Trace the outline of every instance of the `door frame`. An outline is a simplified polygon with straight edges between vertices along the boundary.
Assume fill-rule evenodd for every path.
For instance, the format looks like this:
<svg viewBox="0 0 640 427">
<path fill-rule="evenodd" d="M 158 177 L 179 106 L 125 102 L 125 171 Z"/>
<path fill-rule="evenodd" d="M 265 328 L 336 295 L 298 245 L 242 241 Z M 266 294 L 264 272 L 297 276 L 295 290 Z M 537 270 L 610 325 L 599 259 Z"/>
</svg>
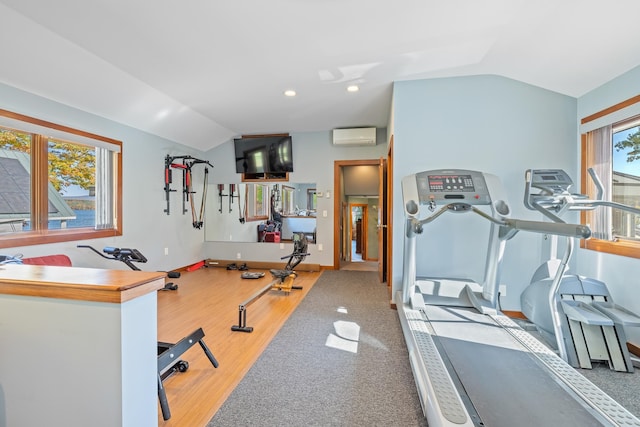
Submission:
<svg viewBox="0 0 640 427">
<path fill-rule="evenodd" d="M 360 207 L 362 210 L 362 234 L 363 232 L 362 241 L 362 251 L 361 253 L 362 261 L 368 261 L 368 253 L 367 249 L 368 239 L 368 205 L 361 203 L 349 203 L 349 235 L 351 238 L 353 231 L 352 227 L 353 221 L 353 207 Z"/>
<path fill-rule="evenodd" d="M 393 237 L 392 239 L 393 221 L 393 172 L 393 159 L 394 135 L 392 134 L 389 139 L 389 143 L 386 162 L 386 193 L 384 218 L 386 221 L 385 225 L 386 239 L 386 245 L 385 249 L 386 253 L 386 259 L 381 274 L 384 274 L 384 280 L 387 284 L 390 301 L 393 301 L 392 290 L 392 261 Z M 391 304 L 392 308 L 395 308 L 395 304 Z"/>
<path fill-rule="evenodd" d="M 340 269 L 340 257 L 343 245 L 341 238 L 344 234 L 344 220 L 342 216 L 343 196 L 343 183 L 342 168 L 348 166 L 380 166 L 380 159 L 366 159 L 362 160 L 338 160 L 334 161 L 334 222 L 334 254 L 333 267 L 336 271 Z M 387 246 L 387 257 L 382 256 L 383 252 L 383 248 L 379 248 L 379 262 L 387 264 L 384 269 L 387 273 L 385 278 L 388 284 L 390 280 L 390 266 L 388 263 L 391 258 L 390 252 L 391 248 Z M 390 227 L 384 229 L 387 234 L 387 242 L 391 242 Z M 386 196 L 386 206 L 390 207 L 388 190 Z M 386 215 L 390 215 L 387 209 Z M 389 184 L 387 182 L 387 189 Z"/>
</svg>

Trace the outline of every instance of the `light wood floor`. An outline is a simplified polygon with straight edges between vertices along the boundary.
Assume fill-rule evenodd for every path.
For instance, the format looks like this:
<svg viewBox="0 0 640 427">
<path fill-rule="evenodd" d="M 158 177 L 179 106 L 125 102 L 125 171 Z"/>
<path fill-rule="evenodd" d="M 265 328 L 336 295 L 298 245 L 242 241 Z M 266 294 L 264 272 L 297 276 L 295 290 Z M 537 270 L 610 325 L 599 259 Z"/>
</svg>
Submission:
<svg viewBox="0 0 640 427">
<path fill-rule="evenodd" d="M 165 380 L 164 384 L 172 416 L 170 420 L 164 421 L 158 408 L 158 425 L 164 427 L 199 427 L 207 424 L 311 288 L 319 276 L 319 272 L 299 272 L 295 284 L 303 287 L 303 290 L 294 290 L 288 295 L 280 291 L 270 291 L 247 308 L 247 326 L 255 327 L 253 333 L 231 332 L 231 326 L 238 324 L 238 305 L 271 282 L 270 273 L 266 272 L 265 277 L 255 280 L 241 279 L 239 271 L 228 271 L 223 268 L 210 267 L 182 274 L 182 278 L 171 280 L 179 286 L 178 291 L 158 291 L 158 341 L 175 342 L 202 326 L 205 334 L 204 341 L 219 362 L 219 367 L 215 370 L 197 343 L 183 354 L 182 359 L 188 361 L 189 369 L 183 373 L 177 373 Z"/>
</svg>

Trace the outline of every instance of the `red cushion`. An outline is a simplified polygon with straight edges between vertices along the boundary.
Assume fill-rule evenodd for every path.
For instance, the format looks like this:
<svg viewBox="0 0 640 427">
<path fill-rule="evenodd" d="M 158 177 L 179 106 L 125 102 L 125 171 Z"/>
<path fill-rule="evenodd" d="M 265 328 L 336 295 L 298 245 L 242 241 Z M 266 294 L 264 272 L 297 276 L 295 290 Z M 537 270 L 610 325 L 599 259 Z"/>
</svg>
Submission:
<svg viewBox="0 0 640 427">
<path fill-rule="evenodd" d="M 72 266 L 71 260 L 68 256 L 61 254 L 51 255 L 38 257 L 26 258 L 22 259 L 23 264 L 35 265 L 58 266 Z"/>
</svg>

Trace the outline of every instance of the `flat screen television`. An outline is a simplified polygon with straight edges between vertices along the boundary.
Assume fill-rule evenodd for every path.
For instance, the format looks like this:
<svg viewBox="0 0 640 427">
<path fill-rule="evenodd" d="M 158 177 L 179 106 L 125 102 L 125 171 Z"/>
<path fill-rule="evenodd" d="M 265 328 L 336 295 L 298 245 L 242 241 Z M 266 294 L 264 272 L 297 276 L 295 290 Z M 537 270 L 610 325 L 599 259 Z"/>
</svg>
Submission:
<svg viewBox="0 0 640 427">
<path fill-rule="evenodd" d="M 292 141 L 292 136 L 267 136 L 263 137 L 247 137 L 234 139 L 234 143 L 236 167 L 236 172 L 246 174 L 268 174 L 288 172 L 293 172 Z"/>
</svg>

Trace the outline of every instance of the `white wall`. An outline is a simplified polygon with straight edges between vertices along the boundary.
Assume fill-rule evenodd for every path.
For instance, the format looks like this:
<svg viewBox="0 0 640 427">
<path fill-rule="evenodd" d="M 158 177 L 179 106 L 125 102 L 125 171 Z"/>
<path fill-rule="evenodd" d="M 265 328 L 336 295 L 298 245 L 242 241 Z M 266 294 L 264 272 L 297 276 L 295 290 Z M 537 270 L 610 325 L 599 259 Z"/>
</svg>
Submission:
<svg viewBox="0 0 640 427">
<path fill-rule="evenodd" d="M 174 173 L 174 186 L 179 192 L 171 193 L 171 215 L 165 214 L 164 171 L 164 159 L 166 155 L 189 155 L 202 158 L 203 153 L 115 122 L 39 97 L 0 83 L 0 108 L 123 141 L 123 236 L 89 241 L 60 243 L 44 245 L 0 249 L 0 254 L 11 254 L 22 253 L 25 257 L 61 253 L 68 254 L 75 266 L 117 269 L 128 269 L 123 263 L 105 260 L 86 249 L 77 249 L 76 244 L 90 244 L 100 250 L 105 246 L 128 247 L 138 248 L 147 258 L 149 263 L 138 265 L 141 269 L 151 271 L 172 269 L 188 265 L 203 259 L 202 248 L 204 230 L 196 230 L 191 225 L 191 214 L 181 215 L 181 176 Z M 198 169 L 194 174 L 194 189 L 199 193 L 195 196 L 199 199 L 202 185 Z M 168 248 L 169 256 L 164 256 L 164 248 Z"/>
<path fill-rule="evenodd" d="M 328 266 L 333 266 L 333 240 L 335 220 L 333 216 L 334 206 L 334 160 L 375 159 L 386 156 L 386 129 L 377 129 L 377 145 L 373 147 L 354 147 L 332 146 L 332 131 L 298 133 L 292 132 L 293 146 L 294 172 L 289 174 L 290 181 L 300 183 L 315 183 L 317 191 L 326 195 L 328 191 L 331 197 L 318 197 L 317 216 L 317 243 L 308 245 L 310 254 L 306 262 Z M 280 258 L 290 253 L 293 245 L 287 242 L 282 250 L 278 244 L 260 243 L 218 242 L 205 242 L 205 257 L 217 259 L 235 259 L 240 252 L 242 261 L 269 261 L 282 262 Z M 240 182 L 240 178 L 235 169 L 233 141 L 229 141 L 208 152 L 207 157 L 215 166 L 211 182 Z M 318 250 L 319 244 L 323 245 L 323 251 Z M 327 211 L 327 218 L 322 215 L 323 211 Z"/>
<path fill-rule="evenodd" d="M 157 297 L 155 291 L 120 304 L 0 294 L 0 332 L 3 342 L 2 363 L 0 367 L 0 426 L 30 426 L 55 425 L 71 427 L 100 426 L 136 427 L 157 425 L 157 360 L 156 341 Z"/>
<path fill-rule="evenodd" d="M 512 217 L 541 220 L 541 215 L 526 209 L 523 203 L 525 170 L 531 168 L 562 168 L 574 176 L 577 170 L 576 121 L 576 99 L 497 76 L 474 76 L 398 82 L 394 85 L 393 108 L 393 123 L 388 127 L 394 129 L 393 272 L 393 290 L 401 289 L 404 221 L 402 202 L 401 180 L 406 175 L 431 169 L 454 168 L 477 170 L 497 175 L 503 181 L 512 210 Z M 503 309 L 520 310 L 519 295 L 527 284 L 534 270 L 542 261 L 542 236 L 521 232 L 507 243 L 502 280 L 507 286 L 507 294 L 501 300 Z M 422 257 L 418 246 L 418 275 L 426 275 L 434 266 L 455 261 L 459 276 L 466 276 L 466 263 L 486 248 L 486 236 L 479 226 L 468 231 L 464 243 L 444 237 L 418 241 L 433 247 L 429 257 Z M 471 267 L 472 275 L 477 275 L 477 265 Z"/>
<path fill-rule="evenodd" d="M 578 249 L 576 255 L 576 272 L 582 275 L 593 277 L 605 282 L 615 302 L 622 305 L 636 313 L 640 313 L 640 259 L 602 253 L 591 250 Z M 577 115 L 578 121 L 582 118 L 630 98 L 640 93 L 640 66 L 579 98 L 577 105 Z M 640 328 L 627 328 L 628 340 L 637 344 L 640 343 Z M 579 165 L 579 158 L 575 158 L 575 163 Z M 580 144 L 578 135 L 577 147 Z"/>
</svg>

